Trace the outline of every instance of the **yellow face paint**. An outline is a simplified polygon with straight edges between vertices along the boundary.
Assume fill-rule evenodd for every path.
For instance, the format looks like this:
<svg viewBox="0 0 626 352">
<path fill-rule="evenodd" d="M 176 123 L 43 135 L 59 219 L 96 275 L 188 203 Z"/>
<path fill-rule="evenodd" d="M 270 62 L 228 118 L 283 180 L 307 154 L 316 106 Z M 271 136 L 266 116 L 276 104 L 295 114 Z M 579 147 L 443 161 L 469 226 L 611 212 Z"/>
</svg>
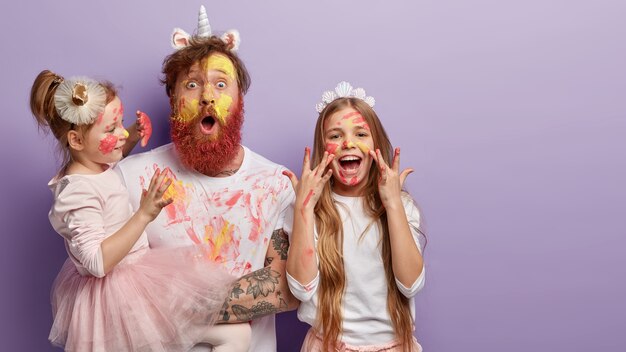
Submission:
<svg viewBox="0 0 626 352">
<path fill-rule="evenodd" d="M 223 123 L 221 124 L 225 124 L 225 117 L 227 116 L 229 112 L 229 108 L 231 105 L 233 98 L 225 94 L 221 94 L 219 98 L 216 100 L 215 107 L 217 118 Z"/>
<path fill-rule="evenodd" d="M 368 155 L 370 150 L 368 146 L 361 142 L 356 142 L 356 145 L 364 154 Z"/>
<path fill-rule="evenodd" d="M 190 101 L 185 101 L 184 104 L 181 104 L 179 118 L 184 122 L 192 120 L 198 114 L 199 100 L 195 99 L 194 99 Z"/>
<path fill-rule="evenodd" d="M 129 133 L 125 128 L 123 132 L 123 133 L 126 139 L 127 138 L 129 137 Z"/>
<path fill-rule="evenodd" d="M 215 54 L 210 56 L 210 57 L 206 59 L 204 67 L 205 71 L 215 70 L 222 71 L 232 79 L 234 80 L 236 79 L 235 74 L 235 68 L 231 61 L 227 57 L 217 54 Z"/>
</svg>

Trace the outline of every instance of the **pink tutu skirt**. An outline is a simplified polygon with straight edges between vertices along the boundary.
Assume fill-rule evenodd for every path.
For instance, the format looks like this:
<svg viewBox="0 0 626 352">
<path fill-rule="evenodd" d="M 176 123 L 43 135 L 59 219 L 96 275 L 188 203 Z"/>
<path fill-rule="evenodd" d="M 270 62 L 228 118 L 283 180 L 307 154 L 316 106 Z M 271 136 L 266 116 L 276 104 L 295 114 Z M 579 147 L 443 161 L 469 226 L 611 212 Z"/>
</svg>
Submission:
<svg viewBox="0 0 626 352">
<path fill-rule="evenodd" d="M 53 324 L 49 337 L 51 343 L 71 351 L 186 351 L 201 341 L 211 325 L 215 323 L 234 280 L 222 267 L 203 258 L 198 248 L 187 248 L 143 249 L 130 254 L 103 278 L 80 275 L 72 262 L 68 258 L 54 282 L 51 295 L 53 315 Z"/>
</svg>

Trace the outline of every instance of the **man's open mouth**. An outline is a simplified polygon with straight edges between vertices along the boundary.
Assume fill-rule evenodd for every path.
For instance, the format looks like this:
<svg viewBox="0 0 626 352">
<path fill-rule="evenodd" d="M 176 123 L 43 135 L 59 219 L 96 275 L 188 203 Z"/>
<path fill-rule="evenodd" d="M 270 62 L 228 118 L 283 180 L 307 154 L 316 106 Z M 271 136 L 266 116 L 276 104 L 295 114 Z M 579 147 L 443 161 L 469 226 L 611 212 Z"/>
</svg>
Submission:
<svg viewBox="0 0 626 352">
<path fill-rule="evenodd" d="M 216 122 L 215 118 L 213 116 L 209 115 L 208 115 L 201 120 L 201 131 L 205 134 L 210 134 L 213 132 Z"/>
</svg>

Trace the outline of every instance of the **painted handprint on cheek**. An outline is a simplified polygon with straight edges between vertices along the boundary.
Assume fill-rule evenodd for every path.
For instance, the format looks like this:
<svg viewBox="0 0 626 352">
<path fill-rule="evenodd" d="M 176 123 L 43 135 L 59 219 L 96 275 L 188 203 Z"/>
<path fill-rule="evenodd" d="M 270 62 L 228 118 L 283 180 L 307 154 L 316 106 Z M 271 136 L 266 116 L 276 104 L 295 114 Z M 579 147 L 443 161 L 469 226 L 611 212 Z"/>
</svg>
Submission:
<svg viewBox="0 0 626 352">
<path fill-rule="evenodd" d="M 118 137 L 113 135 L 108 135 L 100 141 L 99 147 L 99 151 L 103 154 L 108 154 L 112 152 L 117 144 L 118 140 Z"/>
</svg>

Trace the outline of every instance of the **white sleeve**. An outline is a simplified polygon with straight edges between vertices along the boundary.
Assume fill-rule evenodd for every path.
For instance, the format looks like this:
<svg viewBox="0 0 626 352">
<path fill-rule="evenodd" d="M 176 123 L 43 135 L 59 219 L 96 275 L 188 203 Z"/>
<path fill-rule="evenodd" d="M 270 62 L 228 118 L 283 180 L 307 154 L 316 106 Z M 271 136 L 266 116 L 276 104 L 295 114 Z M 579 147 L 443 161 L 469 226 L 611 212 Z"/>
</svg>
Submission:
<svg viewBox="0 0 626 352">
<path fill-rule="evenodd" d="M 403 205 L 404 207 L 411 233 L 418 249 L 422 254 L 422 246 L 419 239 L 424 236 L 420 229 L 420 213 L 413 200 L 407 193 L 402 198 Z M 425 273 L 426 269 L 424 265 L 421 273 L 412 285 L 409 287 L 404 286 L 397 278 L 395 279 L 397 287 L 405 297 L 410 298 L 414 297 L 423 287 L 425 282 Z"/>
<path fill-rule="evenodd" d="M 101 199 L 91 185 L 85 182 L 72 181 L 60 192 L 55 201 L 53 211 L 58 214 L 67 228 L 66 239 L 71 254 L 91 274 L 96 277 L 105 277 L 101 244 L 106 237 L 102 213 L 103 209 Z"/>
</svg>

